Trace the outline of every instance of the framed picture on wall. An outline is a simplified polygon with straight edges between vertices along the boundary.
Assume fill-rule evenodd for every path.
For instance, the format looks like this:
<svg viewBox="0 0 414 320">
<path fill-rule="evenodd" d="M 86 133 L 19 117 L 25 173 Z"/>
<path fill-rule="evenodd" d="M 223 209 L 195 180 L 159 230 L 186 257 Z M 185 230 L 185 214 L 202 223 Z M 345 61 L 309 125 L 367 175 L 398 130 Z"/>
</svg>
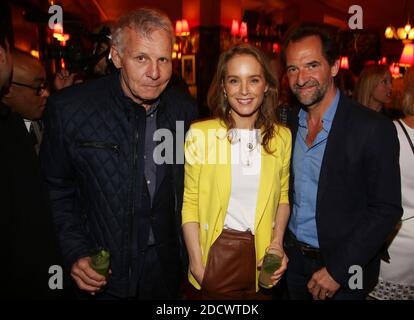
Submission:
<svg viewBox="0 0 414 320">
<path fill-rule="evenodd" d="M 190 85 L 196 83 L 196 78 L 195 59 L 195 55 L 184 55 L 182 56 L 181 65 L 182 77 L 186 82 L 186 83 Z"/>
</svg>

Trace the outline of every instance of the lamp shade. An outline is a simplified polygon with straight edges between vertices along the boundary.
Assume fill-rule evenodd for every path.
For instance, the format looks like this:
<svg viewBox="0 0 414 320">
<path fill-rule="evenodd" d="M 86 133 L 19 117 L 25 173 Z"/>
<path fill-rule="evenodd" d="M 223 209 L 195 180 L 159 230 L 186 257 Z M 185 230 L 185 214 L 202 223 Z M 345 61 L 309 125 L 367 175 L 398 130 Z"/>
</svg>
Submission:
<svg viewBox="0 0 414 320">
<path fill-rule="evenodd" d="M 280 48 L 281 50 L 279 43 L 275 43 L 277 42 L 273 43 L 273 50 L 272 48 L 273 53 L 279 54 L 280 52 Z"/>
<path fill-rule="evenodd" d="M 410 44 L 405 44 L 399 63 L 402 66 L 409 67 L 414 65 L 414 44 L 408 43 Z"/>
<path fill-rule="evenodd" d="M 188 36 L 190 33 L 188 21 L 185 19 L 183 19 L 182 22 L 182 35 L 184 36 Z"/>
<path fill-rule="evenodd" d="M 387 63 L 387 58 L 386 57 L 382 57 L 378 62 L 379 65 L 386 65 Z"/>
<path fill-rule="evenodd" d="M 392 26 L 388 26 L 386 30 L 385 31 L 385 36 L 387 39 L 391 39 L 395 37 L 396 32 L 394 27 Z"/>
<path fill-rule="evenodd" d="M 181 34 L 183 30 L 182 21 L 180 20 L 178 20 L 176 21 L 175 32 L 177 36 L 181 36 Z"/>
<path fill-rule="evenodd" d="M 340 68 L 343 69 L 349 69 L 349 63 L 348 58 L 347 56 L 344 56 L 340 57 Z"/>
<path fill-rule="evenodd" d="M 232 36 L 238 36 L 239 32 L 239 22 L 236 20 L 232 20 L 231 33 Z"/>
<path fill-rule="evenodd" d="M 402 28 L 398 28 L 397 31 L 398 38 L 401 40 L 406 39 L 407 35 L 407 33 L 405 29 L 401 27 Z"/>
<path fill-rule="evenodd" d="M 247 22 L 246 24 L 246 22 L 242 22 L 240 26 L 240 28 L 239 33 L 242 38 L 247 38 L 248 34 Z"/>
<path fill-rule="evenodd" d="M 399 64 L 393 63 L 390 67 L 389 69 L 391 73 L 392 77 L 396 78 L 400 77 L 400 67 L 397 65 Z"/>
</svg>

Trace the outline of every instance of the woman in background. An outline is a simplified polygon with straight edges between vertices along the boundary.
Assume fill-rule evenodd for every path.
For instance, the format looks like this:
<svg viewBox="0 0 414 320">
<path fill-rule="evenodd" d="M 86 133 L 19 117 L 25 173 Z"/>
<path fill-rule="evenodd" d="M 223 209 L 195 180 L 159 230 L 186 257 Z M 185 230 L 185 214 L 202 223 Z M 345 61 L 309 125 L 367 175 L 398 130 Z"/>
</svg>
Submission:
<svg viewBox="0 0 414 320">
<path fill-rule="evenodd" d="M 391 241 L 388 249 L 389 257 L 389 262 L 381 261 L 379 282 L 375 289 L 371 292 L 370 296 L 382 300 L 414 300 L 414 274 L 413 270 L 414 262 L 414 76 L 411 80 L 408 76 L 404 82 L 404 88 L 402 102 L 403 109 L 405 116 L 402 120 L 394 121 L 398 134 L 400 145 L 400 161 L 402 196 L 402 204 L 404 212 L 400 222 L 396 229 L 394 237 Z"/>
<path fill-rule="evenodd" d="M 375 111 L 379 112 L 383 109 L 385 104 L 391 103 L 392 99 L 392 80 L 391 73 L 385 65 L 378 65 L 374 66 L 371 66 L 364 68 L 355 87 L 353 95 L 355 100 L 361 104 Z"/>
</svg>

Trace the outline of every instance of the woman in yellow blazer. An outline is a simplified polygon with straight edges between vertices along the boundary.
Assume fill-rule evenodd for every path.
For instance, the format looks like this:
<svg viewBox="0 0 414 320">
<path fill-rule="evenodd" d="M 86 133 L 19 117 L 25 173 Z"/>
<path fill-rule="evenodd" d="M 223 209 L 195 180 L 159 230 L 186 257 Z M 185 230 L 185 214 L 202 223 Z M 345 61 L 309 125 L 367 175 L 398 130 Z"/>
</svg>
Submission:
<svg viewBox="0 0 414 320">
<path fill-rule="evenodd" d="M 208 299 L 251 299 L 260 298 L 258 282 L 259 269 L 267 248 L 271 246 L 283 251 L 283 238 L 289 215 L 288 192 L 290 158 L 291 152 L 291 135 L 289 129 L 277 124 L 275 109 L 277 105 L 277 81 L 272 74 L 268 60 L 260 50 L 248 44 L 242 44 L 231 48 L 220 56 L 217 70 L 208 94 L 208 104 L 214 116 L 211 120 L 201 121 L 192 125 L 186 137 L 185 150 L 186 155 L 184 193 L 182 216 L 184 238 L 189 255 L 189 282 L 202 292 L 202 297 Z M 272 275 L 273 286 L 280 279 L 287 267 L 287 258 L 284 254 L 281 267 Z"/>
</svg>

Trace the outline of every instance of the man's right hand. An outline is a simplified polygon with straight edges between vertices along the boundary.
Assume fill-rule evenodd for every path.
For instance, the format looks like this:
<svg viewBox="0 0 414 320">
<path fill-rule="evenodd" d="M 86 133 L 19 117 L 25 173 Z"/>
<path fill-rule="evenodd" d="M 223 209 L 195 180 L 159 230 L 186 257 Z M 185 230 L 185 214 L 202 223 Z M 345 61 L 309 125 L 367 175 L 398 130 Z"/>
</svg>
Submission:
<svg viewBox="0 0 414 320">
<path fill-rule="evenodd" d="M 76 75 L 78 75 L 74 73 L 70 73 L 70 72 L 66 70 L 62 70 L 58 72 L 57 72 L 54 79 L 54 86 L 56 90 L 60 90 L 62 89 L 70 86 L 73 85 L 75 78 Z"/>
<path fill-rule="evenodd" d="M 80 289 L 88 292 L 89 293 L 93 294 L 99 290 L 106 285 L 106 278 L 95 271 L 90 265 L 91 261 L 91 257 L 85 257 L 77 260 L 73 265 L 71 269 L 71 275 L 77 284 Z"/>
</svg>

